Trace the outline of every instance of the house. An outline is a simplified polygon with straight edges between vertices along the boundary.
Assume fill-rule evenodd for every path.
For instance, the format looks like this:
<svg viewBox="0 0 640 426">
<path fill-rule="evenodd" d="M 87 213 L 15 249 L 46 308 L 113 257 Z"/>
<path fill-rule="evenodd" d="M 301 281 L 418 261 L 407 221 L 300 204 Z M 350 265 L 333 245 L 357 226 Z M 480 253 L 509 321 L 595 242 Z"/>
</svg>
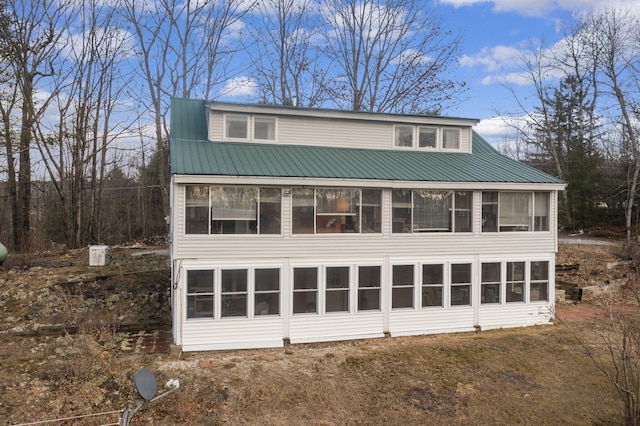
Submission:
<svg viewBox="0 0 640 426">
<path fill-rule="evenodd" d="M 560 180 L 499 154 L 472 129 L 477 120 L 216 102 L 173 98 L 171 108 L 171 236 L 173 343 L 186 351 L 274 347 L 295 343 L 468 331 L 547 324 L 553 317 L 558 192 L 565 187 Z"/>
</svg>

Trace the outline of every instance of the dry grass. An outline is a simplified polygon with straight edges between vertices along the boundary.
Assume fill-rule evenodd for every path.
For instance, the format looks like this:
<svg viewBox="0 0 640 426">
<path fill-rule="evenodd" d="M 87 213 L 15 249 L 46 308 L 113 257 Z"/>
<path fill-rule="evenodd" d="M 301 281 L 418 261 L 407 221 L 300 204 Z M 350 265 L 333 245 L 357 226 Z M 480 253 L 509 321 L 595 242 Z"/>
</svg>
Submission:
<svg viewBox="0 0 640 426">
<path fill-rule="evenodd" d="M 290 346 L 287 350 L 274 349 L 183 354 L 178 360 L 166 354 L 123 354 L 118 343 L 122 336 L 105 326 L 88 328 L 86 333 L 59 337 L 11 337 L 6 330 L 80 318 L 95 325 L 102 318 L 144 318 L 132 308 L 139 305 L 154 309 L 125 297 L 111 304 L 100 295 L 93 303 L 66 295 L 50 283 L 86 272 L 86 251 L 76 257 L 48 259 L 48 264 L 8 264 L 0 268 L 2 323 L 0 341 L 0 418 L 11 424 L 117 410 L 138 401 L 131 377 L 141 366 L 153 370 L 158 378 L 159 393 L 168 379 L 178 378 L 182 387 L 175 393 L 140 410 L 131 424 L 162 425 L 268 424 L 273 425 L 429 424 L 474 425 L 518 424 L 523 425 L 615 425 L 623 423 L 622 405 L 614 389 L 596 369 L 565 325 L 453 334 Z M 595 350 L 603 349 L 588 320 L 568 324 Z M 136 280 L 112 283 L 118 291 L 136 295 L 136 288 L 151 288 L 157 282 L 148 283 Z M 69 421 L 55 424 L 97 425 L 118 422 L 118 413 L 96 418 Z M 141 264 L 126 263 L 122 268 L 141 268 Z"/>
</svg>

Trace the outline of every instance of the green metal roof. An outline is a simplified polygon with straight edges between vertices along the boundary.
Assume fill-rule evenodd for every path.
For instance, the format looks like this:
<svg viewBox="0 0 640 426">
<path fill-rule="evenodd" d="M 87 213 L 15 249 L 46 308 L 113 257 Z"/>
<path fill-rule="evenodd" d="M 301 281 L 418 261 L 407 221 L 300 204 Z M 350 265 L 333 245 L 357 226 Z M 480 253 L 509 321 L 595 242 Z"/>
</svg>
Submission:
<svg viewBox="0 0 640 426">
<path fill-rule="evenodd" d="M 473 154 L 398 150 L 383 150 L 236 142 L 213 142 L 207 140 L 205 102 L 183 102 L 186 100 L 172 100 L 172 106 L 170 150 L 172 174 L 260 177 L 291 177 L 349 179 L 363 179 L 395 181 L 466 182 L 523 183 L 540 183 L 563 184 L 560 180 L 536 169 L 501 155 L 482 138 L 473 132 Z"/>
</svg>

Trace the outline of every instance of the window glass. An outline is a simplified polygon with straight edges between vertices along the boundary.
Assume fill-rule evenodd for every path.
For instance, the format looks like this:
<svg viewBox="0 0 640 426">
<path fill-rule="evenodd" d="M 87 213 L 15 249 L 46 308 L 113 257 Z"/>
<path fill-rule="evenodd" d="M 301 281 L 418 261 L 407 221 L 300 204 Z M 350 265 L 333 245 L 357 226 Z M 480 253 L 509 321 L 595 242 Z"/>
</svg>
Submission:
<svg viewBox="0 0 640 426">
<path fill-rule="evenodd" d="M 381 207 L 382 203 L 382 191 L 374 189 L 362 189 L 362 202 L 361 213 L 362 217 L 361 222 L 362 233 L 381 233 L 381 223 L 382 211 Z"/>
<path fill-rule="evenodd" d="M 395 125 L 395 146 L 400 147 L 413 147 L 413 126 Z"/>
<path fill-rule="evenodd" d="M 529 231 L 531 222 L 531 193 L 525 192 L 501 192 L 499 196 L 499 229 L 501 232 L 510 231 Z"/>
<path fill-rule="evenodd" d="M 451 215 L 452 191 L 435 191 L 417 190 L 413 192 L 413 232 L 444 232 L 451 231 Z"/>
<path fill-rule="evenodd" d="M 185 231 L 188 234 L 208 234 L 209 230 L 208 224 L 209 222 L 209 186 L 200 186 L 190 185 L 185 187 L 186 195 L 186 208 Z"/>
<path fill-rule="evenodd" d="M 472 232 L 472 211 L 473 191 L 455 191 L 454 206 L 455 206 L 454 219 L 454 232 Z"/>
<path fill-rule="evenodd" d="M 437 128 L 427 127 L 419 127 L 419 131 L 418 146 L 421 148 L 436 148 L 437 144 L 437 138 L 436 140 L 437 132 Z"/>
<path fill-rule="evenodd" d="M 327 267 L 325 272 L 326 274 L 326 312 L 349 312 L 349 267 Z"/>
<path fill-rule="evenodd" d="M 314 193 L 313 189 L 303 188 L 294 188 L 292 191 L 292 230 L 294 234 L 314 234 L 314 221 L 315 217 L 314 202 Z"/>
<path fill-rule="evenodd" d="M 411 198 L 411 190 L 393 190 L 392 195 L 392 232 L 397 233 L 411 233 L 411 228 L 412 207 Z"/>
<path fill-rule="evenodd" d="M 213 318 L 214 312 L 214 270 L 187 270 L 187 318 Z"/>
<path fill-rule="evenodd" d="M 248 139 L 248 134 L 247 130 L 248 128 L 248 117 L 240 115 L 226 115 L 225 138 Z"/>
<path fill-rule="evenodd" d="M 272 315 L 279 315 L 280 297 L 280 269 L 276 268 L 271 268 L 267 269 L 255 269 L 255 304 L 254 308 L 255 312 L 255 316 Z"/>
<path fill-rule="evenodd" d="M 211 232 L 218 234 L 253 234 L 257 233 L 257 212 L 258 188 L 240 187 L 231 187 L 211 186 L 211 218 L 212 222 Z"/>
<path fill-rule="evenodd" d="M 481 272 L 482 276 L 481 280 L 481 304 L 491 304 L 500 303 L 500 299 L 501 293 L 500 289 L 501 285 L 501 262 L 495 262 L 493 263 L 482 263 L 481 268 Z"/>
<path fill-rule="evenodd" d="M 317 313 L 317 303 L 318 279 L 317 268 L 294 268 L 293 273 L 293 314 L 306 313 Z"/>
<path fill-rule="evenodd" d="M 534 200 L 534 208 L 535 212 L 534 217 L 534 231 L 549 231 L 549 206 L 550 192 L 536 192 Z"/>
<path fill-rule="evenodd" d="M 443 149 L 460 149 L 460 129 L 442 129 L 443 139 Z"/>
<path fill-rule="evenodd" d="M 221 303 L 222 307 L 221 312 L 222 317 L 247 317 L 248 271 L 245 269 L 238 269 L 236 270 L 223 270 L 221 276 Z"/>
<path fill-rule="evenodd" d="M 381 277 L 381 270 L 380 266 L 360 266 L 358 269 L 358 311 L 373 310 L 380 310 L 380 299 Z"/>
<path fill-rule="evenodd" d="M 530 294 L 530 301 L 549 301 L 549 296 L 548 292 L 549 286 L 549 265 L 547 261 L 535 261 L 531 263 L 531 271 Z"/>
<path fill-rule="evenodd" d="M 525 272 L 525 262 L 507 262 L 506 291 L 506 302 L 524 302 Z"/>
<path fill-rule="evenodd" d="M 497 221 L 498 215 L 498 192 L 482 192 L 482 232 L 498 232 L 498 225 Z"/>
<path fill-rule="evenodd" d="M 471 305 L 471 264 L 451 264 L 451 305 Z"/>
<path fill-rule="evenodd" d="M 263 140 L 275 140 L 275 132 L 276 122 L 275 118 L 259 117 L 254 117 L 254 139 Z"/>
<path fill-rule="evenodd" d="M 392 308 L 413 308 L 414 306 L 413 296 L 414 288 L 414 265 L 394 265 L 393 268 L 392 293 Z"/>
<path fill-rule="evenodd" d="M 443 306 L 444 267 L 442 264 L 422 265 L 422 307 L 432 307 L 436 306 L 439 307 Z"/>
<path fill-rule="evenodd" d="M 260 188 L 260 218 L 260 226 L 259 230 L 260 234 L 281 234 L 281 222 L 282 218 L 281 211 L 281 188 Z"/>
<path fill-rule="evenodd" d="M 359 216 L 360 190 L 356 189 L 316 189 L 316 204 L 317 208 L 316 223 L 316 233 L 332 233 L 359 232 Z"/>
</svg>

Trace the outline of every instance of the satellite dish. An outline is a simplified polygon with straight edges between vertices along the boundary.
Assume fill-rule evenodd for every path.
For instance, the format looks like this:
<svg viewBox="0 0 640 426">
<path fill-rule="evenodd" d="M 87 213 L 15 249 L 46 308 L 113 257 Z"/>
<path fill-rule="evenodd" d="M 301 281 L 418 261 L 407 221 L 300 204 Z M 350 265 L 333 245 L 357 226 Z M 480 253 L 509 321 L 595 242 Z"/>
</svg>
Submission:
<svg viewBox="0 0 640 426">
<path fill-rule="evenodd" d="M 143 368 L 135 372 L 134 378 L 134 382 L 137 390 L 139 394 L 144 400 L 149 401 L 154 397 L 156 392 L 157 386 L 156 379 L 154 375 L 150 370 Z"/>
</svg>

